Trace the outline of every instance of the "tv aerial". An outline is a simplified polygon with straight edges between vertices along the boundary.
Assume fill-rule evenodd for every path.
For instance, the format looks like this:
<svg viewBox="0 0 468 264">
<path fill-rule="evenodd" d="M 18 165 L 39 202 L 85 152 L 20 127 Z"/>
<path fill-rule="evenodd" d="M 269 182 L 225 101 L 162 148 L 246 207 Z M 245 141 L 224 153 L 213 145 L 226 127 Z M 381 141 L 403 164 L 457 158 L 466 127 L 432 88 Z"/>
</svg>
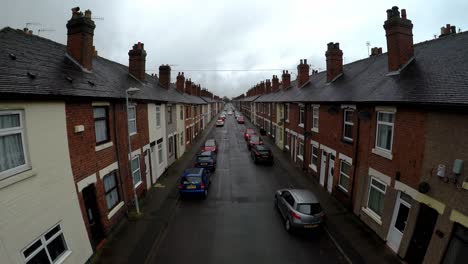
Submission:
<svg viewBox="0 0 468 264">
<path fill-rule="evenodd" d="M 37 35 L 39 36 L 41 32 L 53 32 L 57 30 L 50 28 L 42 28 L 38 30 L 38 34 Z"/>
</svg>

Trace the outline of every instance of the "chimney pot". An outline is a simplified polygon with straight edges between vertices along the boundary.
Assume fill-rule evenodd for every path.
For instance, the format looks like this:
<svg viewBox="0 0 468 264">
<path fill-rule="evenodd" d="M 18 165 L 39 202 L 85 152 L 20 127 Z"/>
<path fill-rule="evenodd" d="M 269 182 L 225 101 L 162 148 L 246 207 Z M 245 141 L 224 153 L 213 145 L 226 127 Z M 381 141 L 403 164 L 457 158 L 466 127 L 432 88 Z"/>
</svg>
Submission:
<svg viewBox="0 0 468 264">
<path fill-rule="evenodd" d="M 403 19 L 407 19 L 406 10 L 407 9 L 402 9 L 401 12 L 401 16 Z"/>
</svg>

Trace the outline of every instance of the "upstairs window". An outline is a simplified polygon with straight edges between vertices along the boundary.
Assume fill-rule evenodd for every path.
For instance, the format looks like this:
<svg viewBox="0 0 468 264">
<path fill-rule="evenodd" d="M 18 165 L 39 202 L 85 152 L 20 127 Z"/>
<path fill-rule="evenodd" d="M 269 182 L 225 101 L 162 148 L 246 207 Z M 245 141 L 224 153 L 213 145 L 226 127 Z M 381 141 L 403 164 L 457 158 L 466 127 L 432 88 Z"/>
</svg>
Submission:
<svg viewBox="0 0 468 264">
<path fill-rule="evenodd" d="M 172 124 L 172 106 L 167 106 L 168 120 L 168 124 Z"/>
<path fill-rule="evenodd" d="M 129 134 L 132 135 L 137 133 L 136 118 L 136 106 L 134 105 L 130 105 L 128 108 L 128 118 Z"/>
<path fill-rule="evenodd" d="M 0 111 L 0 180 L 21 172 L 29 168 L 26 152 L 25 131 L 23 117 L 24 111 Z"/>
<path fill-rule="evenodd" d="M 377 112 L 377 120 L 376 143 L 376 147 L 382 150 L 390 152 L 392 149 L 394 129 L 394 119 L 395 113 L 387 112 Z"/>
<path fill-rule="evenodd" d="M 156 126 L 159 127 L 161 126 L 161 108 L 160 106 L 156 106 Z"/>
<path fill-rule="evenodd" d="M 108 142 L 109 140 L 108 118 L 108 108 L 106 107 L 94 107 L 93 109 L 94 119 L 95 131 L 96 141 L 96 145 L 102 144 Z"/>
<path fill-rule="evenodd" d="M 312 131 L 317 132 L 319 131 L 319 106 L 313 106 L 312 111 Z"/>
<path fill-rule="evenodd" d="M 305 115 L 304 107 L 303 105 L 299 105 L 299 126 L 304 127 L 304 123 Z"/>
<path fill-rule="evenodd" d="M 344 121 L 343 136 L 344 140 L 353 142 L 353 125 L 354 127 L 353 119 L 353 115 L 354 111 L 349 109 L 345 109 L 347 110 L 344 110 Z"/>
<path fill-rule="evenodd" d="M 183 106 L 181 106 L 180 109 L 180 119 L 183 120 Z"/>
<path fill-rule="evenodd" d="M 286 122 L 289 122 L 289 104 L 285 104 L 284 117 Z"/>
</svg>

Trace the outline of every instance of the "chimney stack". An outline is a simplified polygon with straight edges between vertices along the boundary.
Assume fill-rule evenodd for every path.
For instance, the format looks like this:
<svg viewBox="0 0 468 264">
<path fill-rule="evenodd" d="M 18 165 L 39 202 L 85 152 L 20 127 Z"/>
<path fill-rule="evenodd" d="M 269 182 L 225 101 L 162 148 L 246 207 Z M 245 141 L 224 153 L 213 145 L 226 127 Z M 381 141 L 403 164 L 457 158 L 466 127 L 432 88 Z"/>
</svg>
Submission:
<svg viewBox="0 0 468 264">
<path fill-rule="evenodd" d="M 196 96 L 201 96 L 201 87 L 199 83 L 196 88 Z"/>
<path fill-rule="evenodd" d="M 132 49 L 128 51 L 129 59 L 129 73 L 139 80 L 141 81 L 145 81 L 146 73 L 145 75 L 146 52 L 144 49 L 144 44 L 140 42 L 136 43 L 138 44 L 134 44 Z"/>
<path fill-rule="evenodd" d="M 278 75 L 273 75 L 272 78 L 272 92 L 277 92 L 279 89 L 279 80 L 277 76 Z"/>
<path fill-rule="evenodd" d="M 333 81 L 336 77 L 343 73 L 343 53 L 339 46 L 339 43 L 335 43 L 331 42 L 327 44 L 327 50 L 325 54 L 326 56 L 327 78 L 327 82 L 329 82 Z"/>
<path fill-rule="evenodd" d="M 92 70 L 92 62 L 94 49 L 93 44 L 93 38 L 95 26 L 94 22 L 91 18 L 91 10 L 86 10 L 84 14 L 81 12 L 79 7 L 72 8 L 72 17 L 67 23 L 67 53 L 75 60 L 84 68 L 88 70 Z"/>
<path fill-rule="evenodd" d="M 382 53 L 382 48 L 380 47 L 374 47 L 371 50 L 371 55 L 370 53 L 371 58 L 373 56 L 381 55 Z"/>
<path fill-rule="evenodd" d="M 194 96 L 197 96 L 197 85 L 194 83 L 192 83 L 191 92 L 190 94 Z"/>
<path fill-rule="evenodd" d="M 178 91 L 182 93 L 184 93 L 184 83 L 185 81 L 184 72 L 179 72 L 176 80 L 176 87 L 177 91 Z"/>
<path fill-rule="evenodd" d="M 187 79 L 185 82 L 185 93 L 190 95 L 191 93 L 191 88 L 192 84 L 191 83 L 191 79 Z"/>
<path fill-rule="evenodd" d="M 169 89 L 170 85 L 171 75 L 171 69 L 169 65 L 164 65 L 164 64 L 159 67 L 159 82 L 162 87 L 166 89 Z"/>
<path fill-rule="evenodd" d="M 300 64 L 297 67 L 298 73 L 297 77 L 298 87 L 300 87 L 304 84 L 309 80 L 309 71 L 310 67 L 307 63 L 307 59 L 303 59 L 305 60 L 300 60 Z"/>
<path fill-rule="evenodd" d="M 414 56 L 413 39 L 412 29 L 413 27 L 411 20 L 407 19 L 406 14 L 406 10 L 404 9 L 401 10 L 401 17 L 398 8 L 395 6 L 387 10 L 387 19 L 384 23 L 384 28 L 386 32 L 388 56 L 388 65 L 389 71 L 396 71 L 404 65 Z"/>
<path fill-rule="evenodd" d="M 265 82 L 263 81 L 261 81 L 260 86 L 260 93 L 261 95 L 266 94 Z"/>
<path fill-rule="evenodd" d="M 288 70 L 283 70 L 282 79 L 282 84 L 283 90 L 287 90 L 291 85 L 291 77 L 289 72 L 288 74 Z"/>
<path fill-rule="evenodd" d="M 269 79 L 267 79 L 265 85 L 265 93 L 268 94 L 272 92 L 271 87 L 271 83 Z"/>
</svg>

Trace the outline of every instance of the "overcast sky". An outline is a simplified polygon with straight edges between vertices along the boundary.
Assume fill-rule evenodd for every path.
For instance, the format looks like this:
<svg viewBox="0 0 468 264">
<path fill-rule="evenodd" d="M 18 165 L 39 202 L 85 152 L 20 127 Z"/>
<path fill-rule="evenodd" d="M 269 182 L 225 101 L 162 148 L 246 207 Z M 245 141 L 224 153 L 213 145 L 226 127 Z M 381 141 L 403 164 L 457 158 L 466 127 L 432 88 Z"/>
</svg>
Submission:
<svg viewBox="0 0 468 264">
<path fill-rule="evenodd" d="M 293 71 L 292 79 L 296 77 L 295 73 L 299 60 L 306 58 L 314 69 L 324 70 L 326 43 L 339 41 L 346 63 L 368 57 L 366 42 L 370 42 L 372 47 L 382 47 L 386 51 L 385 33 L 382 25 L 386 18 L 386 10 L 395 5 L 407 9 L 407 15 L 414 25 L 413 31 L 415 43 L 430 39 L 440 32 L 440 27 L 448 23 L 458 26 L 464 31 L 468 29 L 466 15 L 468 0 L 413 0 L 409 1 L 345 0 L 261 0 L 107 0 L 0 0 L 0 27 L 24 28 L 27 22 L 41 23 L 29 26 L 36 33 L 41 29 L 51 29 L 55 31 L 43 31 L 39 35 L 66 44 L 66 22 L 71 18 L 71 7 L 78 6 L 83 10 L 90 9 L 95 17 L 104 19 L 96 21 L 94 43 L 100 55 L 128 66 L 128 51 L 135 42 L 144 42 L 147 53 L 146 69 L 150 73 L 157 73 L 160 64 L 172 64 L 172 82 L 176 77 L 178 71 L 185 71 L 186 76 L 217 94 L 230 97 L 239 95 L 261 80 L 270 79 L 273 74 L 281 75 L 281 71 L 251 71 L 261 69 L 288 69 Z M 218 70 L 252 70 L 248 71 L 222 71 Z"/>
</svg>

